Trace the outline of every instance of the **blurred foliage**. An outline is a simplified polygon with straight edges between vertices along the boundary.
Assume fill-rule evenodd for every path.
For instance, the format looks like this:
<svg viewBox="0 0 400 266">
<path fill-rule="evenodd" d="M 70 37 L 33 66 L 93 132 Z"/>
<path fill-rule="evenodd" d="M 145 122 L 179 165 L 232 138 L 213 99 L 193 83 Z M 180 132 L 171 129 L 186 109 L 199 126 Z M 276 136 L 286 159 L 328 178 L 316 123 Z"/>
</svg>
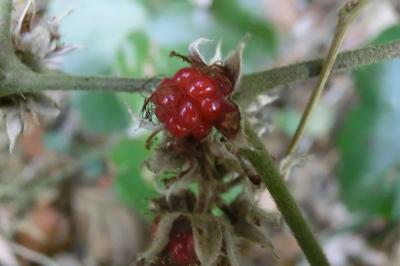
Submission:
<svg viewBox="0 0 400 266">
<path fill-rule="evenodd" d="M 118 196 L 121 198 L 124 203 L 135 208 L 146 215 L 149 207 L 147 200 L 157 195 L 157 194 L 150 184 L 149 180 L 145 180 L 142 175 L 141 166 L 144 158 L 148 155 L 149 151 L 145 149 L 145 138 L 140 138 L 135 140 L 129 139 L 123 139 L 115 148 L 111 155 L 111 160 L 115 163 L 117 170 L 117 175 L 114 183 L 114 187 Z"/>
<path fill-rule="evenodd" d="M 94 93 L 92 92 L 80 92 L 74 99 L 73 106 L 80 112 L 83 128 L 92 133 L 108 133 L 117 132 L 127 128 L 129 126 L 130 118 L 126 105 L 123 104 L 115 94 L 111 93 L 99 92 Z"/>
<path fill-rule="evenodd" d="M 400 144 L 399 140 L 400 132 L 400 60 L 386 62 L 361 68 L 353 73 L 360 98 L 360 104 L 349 114 L 338 139 L 338 146 L 341 152 L 340 184 L 343 197 L 348 206 L 354 211 L 363 213 L 369 216 L 382 216 L 392 219 L 400 219 Z M 384 32 L 372 42 L 381 43 L 400 39 L 400 27 L 396 26 Z"/>
</svg>

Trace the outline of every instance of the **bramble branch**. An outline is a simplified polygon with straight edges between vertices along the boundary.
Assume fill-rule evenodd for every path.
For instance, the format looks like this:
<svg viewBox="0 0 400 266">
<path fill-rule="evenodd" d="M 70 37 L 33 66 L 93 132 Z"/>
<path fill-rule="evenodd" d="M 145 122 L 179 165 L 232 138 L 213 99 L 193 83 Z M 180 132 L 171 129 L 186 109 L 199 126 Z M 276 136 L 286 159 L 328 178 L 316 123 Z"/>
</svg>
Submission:
<svg viewBox="0 0 400 266">
<path fill-rule="evenodd" d="M 311 266 L 329 266 L 328 261 L 323 251 L 304 218 L 292 195 L 290 193 L 283 178 L 276 167 L 275 163 L 269 153 L 260 139 L 246 120 L 245 127 L 245 133 L 254 148 L 240 149 L 240 154 L 247 158 L 260 175 L 263 181 L 275 202 L 278 208 L 294 235 L 298 243 L 305 255 Z"/>
<path fill-rule="evenodd" d="M 244 107 L 251 103 L 257 96 L 279 86 L 290 84 L 297 81 L 302 81 L 317 77 L 321 74 L 323 63 L 323 59 L 318 59 L 316 60 L 308 61 L 282 67 L 275 68 L 255 73 L 244 75 L 242 79 L 242 83 L 234 99 L 239 102 L 242 107 Z M 340 53 L 333 68 L 333 73 L 341 72 L 346 70 L 355 69 L 362 66 L 378 63 L 383 61 L 400 57 L 400 41 L 397 41 L 389 43 L 376 45 L 372 45 L 367 47 L 344 52 Z"/>
<path fill-rule="evenodd" d="M 331 74 L 339 52 L 340 47 L 351 24 L 368 2 L 368 0 L 357 0 L 350 2 L 350 1 L 341 8 L 339 12 L 338 20 L 336 29 L 326 60 L 325 60 L 316 86 L 312 92 L 311 96 L 301 118 L 301 120 L 291 141 L 288 148 L 288 155 L 292 154 L 295 150 L 304 132 L 306 124 L 320 97 Z"/>
<path fill-rule="evenodd" d="M 115 92 L 121 91 L 126 92 L 140 92 L 152 87 L 158 83 L 161 79 L 138 79 L 117 77 L 91 76 L 82 77 L 80 76 L 71 76 L 59 74 L 47 74 L 35 73 L 23 65 L 15 55 L 11 44 L 10 27 L 11 0 L 0 0 L 0 96 L 17 93 L 30 92 L 36 92 L 50 90 L 61 90 L 65 91 L 80 90 L 106 91 Z M 321 72 L 323 64 L 323 59 L 318 59 L 287 66 L 275 68 L 243 76 L 241 84 L 234 98 L 242 107 L 246 107 L 250 103 L 259 95 L 279 86 L 284 85 L 318 76 Z M 394 58 L 400 57 L 400 41 L 396 42 L 379 45 L 375 45 L 355 50 L 344 52 L 339 54 L 333 70 L 335 72 L 356 68 L 363 65 L 367 65 Z"/>
</svg>

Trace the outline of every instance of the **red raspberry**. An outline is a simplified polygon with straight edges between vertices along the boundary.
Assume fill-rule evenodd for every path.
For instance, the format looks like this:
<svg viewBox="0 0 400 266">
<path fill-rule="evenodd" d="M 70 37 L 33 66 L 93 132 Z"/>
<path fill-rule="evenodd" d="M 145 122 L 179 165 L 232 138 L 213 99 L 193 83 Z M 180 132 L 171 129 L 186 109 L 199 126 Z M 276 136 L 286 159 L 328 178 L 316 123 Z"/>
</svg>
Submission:
<svg viewBox="0 0 400 266">
<path fill-rule="evenodd" d="M 202 74 L 198 69 L 191 67 L 186 67 L 181 69 L 174 75 L 173 80 L 179 88 L 187 88 L 191 86 L 194 80 L 198 80 L 201 78 Z"/>
<path fill-rule="evenodd" d="M 205 138 L 211 131 L 213 126 L 220 130 L 222 134 L 229 138 L 234 137 L 238 131 L 240 126 L 240 115 L 239 110 L 235 104 L 226 99 L 233 91 L 233 87 L 231 82 L 227 76 L 223 73 L 216 74 L 212 72 L 209 74 L 205 72 L 200 68 L 192 67 L 186 67 L 178 71 L 172 79 L 167 78 L 162 81 L 149 100 L 155 105 L 155 113 L 159 121 L 165 124 L 166 129 L 175 137 L 179 138 L 191 136 L 198 140 Z"/>
<path fill-rule="evenodd" d="M 207 136 L 211 132 L 212 128 L 213 125 L 207 122 L 202 122 L 204 123 L 200 123 L 198 127 L 193 129 L 191 133 L 191 135 L 195 138 L 199 140 L 201 140 Z"/>
<path fill-rule="evenodd" d="M 171 233 L 169 242 L 167 247 L 167 251 L 170 258 L 174 265 L 182 266 L 186 266 L 191 264 L 191 263 L 195 262 L 196 258 L 195 250 L 194 245 L 194 239 L 192 231 L 188 230 L 189 231 L 185 231 L 177 233 Z"/>
<path fill-rule="evenodd" d="M 161 107 L 165 109 L 176 109 L 178 106 L 182 97 L 182 92 L 178 89 L 177 89 L 175 85 L 171 79 L 164 79 L 161 83 L 158 88 L 152 96 L 151 99 L 157 107 Z"/>
<path fill-rule="evenodd" d="M 190 132 L 188 128 L 184 127 L 180 120 L 175 116 L 171 116 L 165 124 L 168 131 L 173 135 L 178 138 L 184 137 L 188 135 L 189 135 Z"/>
<path fill-rule="evenodd" d="M 217 94 L 218 86 L 215 81 L 211 78 L 205 75 L 204 75 L 199 78 L 200 79 L 194 80 L 190 87 L 185 88 L 188 94 L 195 99 L 200 100 L 201 100 L 207 97 L 212 97 L 216 95 Z"/>
<path fill-rule="evenodd" d="M 184 99 L 179 109 L 179 118 L 183 125 L 187 128 L 191 129 L 195 127 L 200 123 L 201 119 L 201 113 L 200 113 L 198 105 L 193 101 L 189 99 Z"/>
<path fill-rule="evenodd" d="M 209 97 L 211 98 L 206 98 L 201 101 L 201 108 L 202 114 L 205 120 L 212 121 L 214 121 L 220 118 L 222 109 L 221 99 L 216 97 Z"/>
<path fill-rule="evenodd" d="M 229 96 L 233 91 L 233 86 L 231 82 L 227 77 L 223 76 L 218 76 L 214 78 L 216 79 L 215 80 L 218 84 L 219 90 L 221 94 L 225 96 Z"/>
</svg>

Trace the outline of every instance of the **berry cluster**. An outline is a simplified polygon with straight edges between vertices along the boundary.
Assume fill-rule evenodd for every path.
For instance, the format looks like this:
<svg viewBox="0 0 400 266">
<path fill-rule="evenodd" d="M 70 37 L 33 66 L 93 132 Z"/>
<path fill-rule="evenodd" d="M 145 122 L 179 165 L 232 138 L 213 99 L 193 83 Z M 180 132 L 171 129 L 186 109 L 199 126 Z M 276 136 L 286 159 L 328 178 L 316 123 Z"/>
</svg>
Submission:
<svg viewBox="0 0 400 266">
<path fill-rule="evenodd" d="M 164 124 L 167 130 L 175 137 L 180 138 L 190 136 L 198 140 L 205 138 L 211 131 L 213 126 L 220 130 L 222 134 L 230 129 L 225 127 L 231 127 L 230 119 L 240 120 L 240 116 L 238 107 L 228 99 L 233 90 L 233 84 L 226 76 L 220 73 L 215 74 L 211 71 L 207 71 L 198 67 L 184 67 L 176 73 L 172 78 L 164 78 L 150 98 L 155 107 L 155 114 L 159 121 Z"/>
</svg>

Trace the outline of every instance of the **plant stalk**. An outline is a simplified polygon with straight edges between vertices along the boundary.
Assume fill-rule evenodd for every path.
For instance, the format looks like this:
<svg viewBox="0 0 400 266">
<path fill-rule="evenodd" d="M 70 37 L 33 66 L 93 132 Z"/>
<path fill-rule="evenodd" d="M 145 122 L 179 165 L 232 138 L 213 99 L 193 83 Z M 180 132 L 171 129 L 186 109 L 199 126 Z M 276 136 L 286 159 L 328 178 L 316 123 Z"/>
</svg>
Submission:
<svg viewBox="0 0 400 266">
<path fill-rule="evenodd" d="M 245 127 L 245 132 L 247 137 L 254 147 L 254 149 L 248 148 L 240 150 L 240 154 L 249 160 L 250 162 L 260 175 L 263 181 L 275 202 L 279 210 L 282 214 L 287 224 L 290 228 L 304 254 L 309 262 L 313 266 L 329 266 L 329 263 L 323 251 L 304 218 L 295 200 L 289 191 L 282 176 L 280 174 L 275 165 L 274 161 L 264 146 L 264 145 L 246 120 Z"/>
<path fill-rule="evenodd" d="M 324 64 L 316 86 L 313 91 L 294 135 L 289 145 L 287 153 L 289 155 L 294 152 L 304 132 L 306 124 L 307 123 L 312 112 L 317 104 L 326 84 L 328 79 L 331 74 L 345 36 L 351 24 L 361 11 L 363 7 L 367 4 L 368 0 L 348 1 L 340 10 L 336 31 L 328 53 L 327 58 Z"/>
</svg>

